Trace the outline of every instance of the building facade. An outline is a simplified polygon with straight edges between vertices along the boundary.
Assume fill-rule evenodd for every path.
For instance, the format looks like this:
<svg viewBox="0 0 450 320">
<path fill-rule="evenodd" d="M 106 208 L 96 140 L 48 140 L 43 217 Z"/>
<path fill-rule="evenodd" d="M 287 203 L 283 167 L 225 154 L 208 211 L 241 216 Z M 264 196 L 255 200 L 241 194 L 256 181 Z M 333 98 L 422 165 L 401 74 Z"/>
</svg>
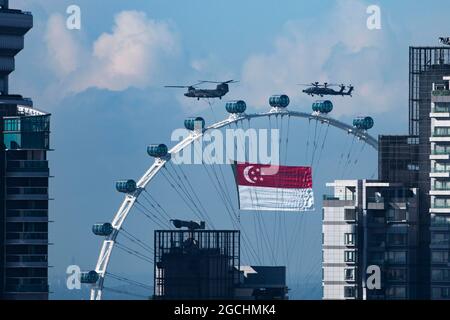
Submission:
<svg viewBox="0 0 450 320">
<path fill-rule="evenodd" d="M 430 140 L 431 136 L 431 122 L 430 118 L 431 108 L 431 93 L 433 89 L 433 83 L 442 82 L 443 77 L 450 74 L 450 47 L 411 47 L 409 57 L 410 64 L 409 83 L 409 118 L 410 126 L 409 130 L 412 137 L 419 139 L 418 157 L 419 161 L 418 188 L 419 198 L 419 231 L 418 235 L 419 241 L 419 252 L 422 262 L 419 268 L 418 280 L 422 299 L 430 299 L 432 295 L 431 292 L 430 275 L 431 269 L 431 254 L 430 250 L 431 242 L 431 223 L 429 211 L 431 207 L 430 196 L 431 185 L 430 177 L 431 165 L 430 154 L 431 144 Z"/>
<path fill-rule="evenodd" d="M 418 218 L 417 197 L 417 189 L 404 187 L 400 184 L 386 183 L 377 181 L 357 180 L 337 181 L 326 185 L 334 188 L 334 195 L 324 197 L 323 206 L 323 298 L 336 300 L 345 299 L 415 299 L 419 295 L 416 280 L 419 260 L 417 254 L 418 247 L 417 236 L 417 222 Z M 365 283 L 373 267 L 379 268 L 379 283 L 375 289 Z"/>
<path fill-rule="evenodd" d="M 431 299 L 446 300 L 450 299 L 450 261 L 449 257 L 450 251 L 450 76 L 446 76 L 442 81 L 433 84 L 433 89 L 431 93 L 431 111 L 429 115 L 431 124 L 430 151 L 430 160 L 431 164 L 430 181 L 431 188 L 430 193 L 430 201 L 431 205 L 429 211 L 431 220 L 430 229 L 430 243 L 431 265 L 430 275 L 431 281 Z"/>
<path fill-rule="evenodd" d="M 240 232 L 233 230 L 226 231 L 210 230 L 155 230 L 154 278 L 154 299 L 165 300 L 185 299 L 189 300 L 232 299 L 234 295 L 234 288 L 240 272 L 235 268 L 240 265 Z"/>
<path fill-rule="evenodd" d="M 15 70 L 15 56 L 24 48 L 24 36 L 33 26 L 33 16 L 29 13 L 11 9 L 7 0 L 0 0 L 0 191 L 0 298 L 5 299 L 48 299 L 48 203 L 49 199 L 48 190 L 49 173 L 47 155 L 49 149 L 50 115 L 34 108 L 31 100 L 9 93 L 9 74 Z"/>
</svg>

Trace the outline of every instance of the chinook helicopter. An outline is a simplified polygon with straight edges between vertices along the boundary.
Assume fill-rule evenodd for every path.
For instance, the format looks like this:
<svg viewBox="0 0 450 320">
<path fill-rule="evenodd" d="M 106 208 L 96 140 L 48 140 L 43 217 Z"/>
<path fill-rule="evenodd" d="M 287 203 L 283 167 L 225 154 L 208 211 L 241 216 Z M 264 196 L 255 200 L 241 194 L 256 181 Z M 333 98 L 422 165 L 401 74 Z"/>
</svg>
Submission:
<svg viewBox="0 0 450 320">
<path fill-rule="evenodd" d="M 164 86 L 167 88 L 187 88 L 188 90 L 184 95 L 190 98 L 197 98 L 197 100 L 203 99 L 217 98 L 222 99 L 222 97 L 226 95 L 229 91 L 229 84 L 233 83 L 237 83 L 239 81 L 232 80 L 223 82 L 209 81 L 201 81 L 197 84 L 186 86 Z M 217 85 L 215 89 L 200 89 L 196 87 L 200 85 L 207 83 L 212 83 Z"/>
<path fill-rule="evenodd" d="M 346 86 L 343 84 L 339 85 L 324 83 L 323 85 L 318 82 L 313 82 L 315 83 L 307 84 L 299 84 L 302 86 L 308 86 L 308 88 L 302 91 L 304 93 L 313 97 L 316 95 L 322 97 L 326 95 L 343 96 L 348 96 L 352 97 L 352 92 L 354 91 L 354 87 L 352 85 Z M 338 91 L 333 89 L 330 87 L 338 87 L 341 89 Z M 349 89 L 346 91 L 344 90 Z"/>
</svg>

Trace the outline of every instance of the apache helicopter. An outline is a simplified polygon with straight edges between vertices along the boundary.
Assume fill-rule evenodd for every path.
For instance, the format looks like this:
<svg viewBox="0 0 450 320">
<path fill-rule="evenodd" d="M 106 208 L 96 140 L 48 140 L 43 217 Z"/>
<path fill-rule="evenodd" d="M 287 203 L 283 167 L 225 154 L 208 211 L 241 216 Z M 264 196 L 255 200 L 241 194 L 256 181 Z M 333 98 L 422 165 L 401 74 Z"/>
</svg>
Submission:
<svg viewBox="0 0 450 320">
<path fill-rule="evenodd" d="M 312 96 L 316 95 L 322 97 L 326 95 L 343 96 L 348 96 L 352 97 L 352 93 L 354 89 L 353 85 L 346 86 L 343 84 L 339 85 L 333 84 L 329 84 L 325 82 L 323 85 L 318 82 L 314 82 L 316 83 L 306 84 L 301 84 L 299 85 L 305 86 L 309 86 L 308 88 L 302 91 L 302 92 Z M 337 91 L 329 87 L 339 87 L 340 89 L 341 90 Z M 348 91 L 346 93 L 345 91 L 348 87 Z"/>
<path fill-rule="evenodd" d="M 229 84 L 239 82 L 234 80 L 224 81 L 226 82 L 206 81 L 201 81 L 197 84 L 186 86 L 164 86 L 167 88 L 187 88 L 188 90 L 184 95 L 190 98 L 197 98 L 197 100 L 203 99 L 217 98 L 222 99 L 222 97 L 226 95 L 229 91 Z M 216 89 L 198 89 L 197 86 L 205 83 L 212 83 L 217 84 Z"/>
</svg>

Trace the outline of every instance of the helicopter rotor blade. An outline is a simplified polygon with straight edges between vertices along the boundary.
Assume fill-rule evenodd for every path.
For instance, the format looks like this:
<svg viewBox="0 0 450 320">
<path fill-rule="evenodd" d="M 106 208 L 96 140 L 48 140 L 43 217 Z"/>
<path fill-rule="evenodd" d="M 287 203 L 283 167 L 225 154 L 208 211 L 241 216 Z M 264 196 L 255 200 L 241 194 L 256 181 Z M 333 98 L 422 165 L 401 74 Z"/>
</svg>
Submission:
<svg viewBox="0 0 450 320">
<path fill-rule="evenodd" d="M 192 86 L 190 86 L 163 86 L 166 88 L 188 88 Z"/>
<path fill-rule="evenodd" d="M 309 84 L 296 84 L 299 86 L 314 87 L 323 87 L 323 85 L 311 83 Z"/>
<path fill-rule="evenodd" d="M 219 84 L 223 84 L 236 83 L 240 81 L 233 80 L 223 81 L 225 82 L 217 81 L 201 80 L 199 80 L 201 84 L 202 83 L 208 83 Z"/>
</svg>

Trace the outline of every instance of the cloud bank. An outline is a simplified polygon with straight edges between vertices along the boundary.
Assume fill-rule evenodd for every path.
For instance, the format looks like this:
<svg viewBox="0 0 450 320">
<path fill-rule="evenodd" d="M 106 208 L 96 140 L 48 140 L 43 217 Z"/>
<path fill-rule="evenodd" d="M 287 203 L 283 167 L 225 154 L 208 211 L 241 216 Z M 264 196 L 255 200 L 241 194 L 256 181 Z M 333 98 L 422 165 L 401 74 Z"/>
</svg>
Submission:
<svg viewBox="0 0 450 320">
<path fill-rule="evenodd" d="M 391 70 L 399 68 L 393 57 L 399 54 L 395 50 L 393 35 L 384 18 L 382 30 L 369 30 L 366 25 L 368 16 L 366 12 L 367 6 L 364 2 L 352 0 L 345 0 L 337 2 L 333 10 L 310 21 L 290 21 L 286 23 L 281 34 L 274 40 L 273 47 L 268 52 L 252 54 L 242 65 L 241 84 L 237 92 L 253 106 L 267 108 L 267 101 L 270 94 L 286 93 L 290 95 L 294 104 L 298 104 L 304 108 L 309 106 L 312 100 L 301 93 L 302 88 L 296 85 L 300 83 L 321 82 L 353 84 L 356 90 L 353 98 L 334 98 L 336 107 L 334 112 L 337 116 L 382 113 L 393 107 L 406 102 L 404 95 L 398 93 L 406 92 L 407 84 L 402 81 L 406 75 L 390 78 L 386 75 Z"/>
<path fill-rule="evenodd" d="M 161 65 L 164 60 L 177 55 L 179 50 L 178 37 L 168 23 L 149 19 L 145 13 L 136 11 L 123 11 L 117 15 L 111 32 L 101 34 L 94 42 L 91 48 L 83 47 L 81 43 L 75 39 L 75 33 L 66 29 L 63 16 L 56 14 L 51 16 L 48 23 L 45 39 L 50 58 L 50 64 L 56 75 L 63 82 L 65 90 L 71 92 L 81 92 L 89 88 L 97 88 L 115 91 L 121 91 L 131 87 L 143 88 L 152 84 L 162 71 Z"/>
</svg>

